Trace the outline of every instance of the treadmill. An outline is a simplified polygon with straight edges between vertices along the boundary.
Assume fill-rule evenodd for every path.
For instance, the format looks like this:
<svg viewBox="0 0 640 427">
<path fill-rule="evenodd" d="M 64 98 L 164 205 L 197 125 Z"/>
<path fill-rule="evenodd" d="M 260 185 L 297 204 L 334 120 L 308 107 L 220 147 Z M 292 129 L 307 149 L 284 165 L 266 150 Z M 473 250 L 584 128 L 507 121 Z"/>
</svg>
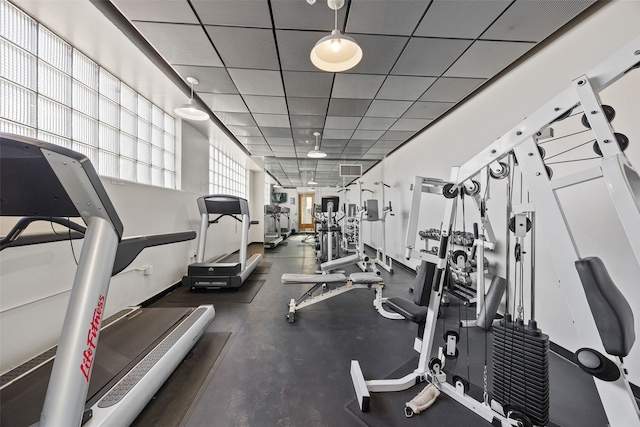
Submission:
<svg viewBox="0 0 640 427">
<path fill-rule="evenodd" d="M 290 207 L 281 207 L 281 214 L 280 221 L 278 222 L 282 223 L 282 216 L 286 217 L 286 226 L 280 228 L 281 232 L 281 236 L 285 239 L 292 235 Z"/>
<path fill-rule="evenodd" d="M 263 254 L 254 254 L 247 258 L 248 232 L 251 224 L 257 224 L 257 221 L 250 221 L 248 203 L 246 199 L 236 196 L 219 194 L 199 197 L 197 203 L 201 215 L 200 230 L 195 263 L 188 265 L 188 274 L 182 278 L 182 286 L 188 286 L 193 290 L 213 290 L 229 288 L 239 288 L 260 262 Z M 238 257 L 233 254 L 214 262 L 204 262 L 207 231 L 210 224 L 218 223 L 221 217 L 229 216 L 242 223 L 242 229 L 240 247 Z M 210 215 L 217 215 L 216 219 L 210 219 Z"/>
<path fill-rule="evenodd" d="M 65 148 L 25 137 L 0 133 L 0 216 L 24 217 L 0 242 L 0 250 L 26 244 L 40 244 L 62 240 L 61 235 L 54 232 L 40 235 L 23 236 L 24 229 L 34 221 L 50 221 L 69 227 L 68 239 L 84 239 L 58 346 L 45 353 L 42 359 L 7 380 L 3 374 L 0 399 L 2 424 L 14 426 L 40 424 L 50 426 L 121 426 L 131 424 L 195 344 L 216 314 L 212 305 L 189 308 L 150 309 L 129 308 L 107 319 L 102 319 L 111 277 L 126 268 L 144 248 L 195 239 L 194 231 L 160 235 L 123 238 L 123 226 L 91 162 L 83 155 Z M 87 227 L 74 222 L 69 218 L 82 218 Z"/>
<path fill-rule="evenodd" d="M 265 205 L 265 217 L 271 216 L 274 221 L 274 232 L 268 232 L 265 223 L 264 247 L 272 249 L 278 246 L 284 239 L 281 233 L 280 218 L 281 210 L 282 208 L 278 205 Z"/>
</svg>

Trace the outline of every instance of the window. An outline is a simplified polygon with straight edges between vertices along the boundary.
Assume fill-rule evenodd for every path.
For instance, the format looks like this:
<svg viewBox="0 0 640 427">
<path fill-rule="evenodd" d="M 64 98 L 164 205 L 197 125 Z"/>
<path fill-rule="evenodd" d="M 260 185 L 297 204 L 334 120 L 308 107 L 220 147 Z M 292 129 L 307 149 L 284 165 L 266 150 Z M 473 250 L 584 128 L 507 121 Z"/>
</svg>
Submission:
<svg viewBox="0 0 640 427">
<path fill-rule="evenodd" d="M 210 146 L 209 173 L 209 190 L 211 194 L 228 194 L 246 198 L 246 169 L 223 153 L 214 146 Z"/>
<path fill-rule="evenodd" d="M 130 88 L 114 76 L 6 0 L 0 0 L 0 114 L 0 131 L 32 137 L 81 152 L 89 158 L 100 175 L 175 189 L 175 119 Z"/>
</svg>

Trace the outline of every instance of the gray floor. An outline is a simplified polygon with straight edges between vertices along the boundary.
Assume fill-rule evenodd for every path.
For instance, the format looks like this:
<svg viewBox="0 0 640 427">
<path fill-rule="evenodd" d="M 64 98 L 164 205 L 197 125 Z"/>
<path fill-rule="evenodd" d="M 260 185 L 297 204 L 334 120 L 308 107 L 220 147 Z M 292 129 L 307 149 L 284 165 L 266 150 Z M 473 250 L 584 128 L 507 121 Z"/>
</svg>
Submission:
<svg viewBox="0 0 640 427">
<path fill-rule="evenodd" d="M 454 416 L 426 412 L 409 419 L 403 416 L 403 403 L 417 394 L 424 385 L 419 385 L 401 395 L 394 393 L 377 394 L 371 399 L 375 410 L 362 416 L 354 407 L 354 393 L 349 373 L 350 360 L 360 360 L 366 378 L 385 378 L 417 356 L 412 348 L 417 326 L 409 322 L 384 319 L 372 307 L 373 291 L 361 289 L 354 290 L 298 311 L 295 323 L 288 323 L 285 318 L 288 301 L 303 294 L 309 285 L 282 285 L 279 277 L 284 273 L 313 273 L 316 269 L 312 244 L 302 243 L 302 236 L 291 236 L 287 245 L 272 251 L 265 249 L 263 264 L 273 263 L 266 274 L 252 274 L 252 278 L 266 281 L 251 303 L 220 303 L 216 305 L 216 318 L 206 332 L 230 332 L 231 336 L 182 425 L 189 426 L 298 426 L 427 425 L 434 426 L 483 425 L 484 421 L 459 406 L 453 405 Z M 604 426 L 606 422 L 590 379 L 569 363 L 553 355 L 551 373 L 552 423 L 563 426 Z M 386 283 L 385 296 L 401 296 L 411 299 L 412 273 L 397 268 L 394 275 L 383 273 Z M 477 367 L 482 362 L 459 359 L 457 369 L 466 371 L 466 364 L 471 365 L 471 382 L 481 386 L 482 376 Z M 483 342 L 482 334 L 471 333 L 477 342 Z M 570 383 L 578 377 L 579 384 Z"/>
</svg>

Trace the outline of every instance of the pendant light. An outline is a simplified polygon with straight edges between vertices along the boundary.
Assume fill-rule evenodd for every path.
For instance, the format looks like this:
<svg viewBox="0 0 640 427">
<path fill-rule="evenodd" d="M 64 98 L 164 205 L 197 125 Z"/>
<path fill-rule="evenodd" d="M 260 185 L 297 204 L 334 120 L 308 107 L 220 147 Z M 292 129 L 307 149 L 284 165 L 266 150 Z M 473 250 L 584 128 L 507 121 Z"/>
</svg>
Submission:
<svg viewBox="0 0 640 427">
<path fill-rule="evenodd" d="M 320 145 L 319 141 L 320 133 L 318 132 L 314 132 L 314 136 L 316 137 L 316 141 L 315 145 L 314 150 L 308 152 L 306 156 L 313 158 L 322 158 L 327 157 L 327 156 L 326 152 L 320 151 Z"/>
<path fill-rule="evenodd" d="M 341 72 L 351 69 L 359 63 L 363 55 L 362 50 L 354 39 L 342 33 L 338 30 L 338 10 L 344 6 L 345 0 L 327 0 L 328 7 L 334 10 L 335 14 L 335 22 L 334 29 L 330 35 L 324 37 L 318 41 L 312 50 L 310 56 L 311 62 L 318 68 L 324 71 L 331 72 Z"/>
<path fill-rule="evenodd" d="M 195 78 L 191 77 L 187 77 L 187 82 L 190 83 L 191 89 L 191 96 L 188 103 L 177 106 L 174 110 L 175 114 L 182 118 L 187 120 L 202 121 L 209 119 L 209 114 L 205 111 L 196 105 L 195 100 L 193 96 L 194 95 L 193 86 L 200 82 Z"/>
</svg>

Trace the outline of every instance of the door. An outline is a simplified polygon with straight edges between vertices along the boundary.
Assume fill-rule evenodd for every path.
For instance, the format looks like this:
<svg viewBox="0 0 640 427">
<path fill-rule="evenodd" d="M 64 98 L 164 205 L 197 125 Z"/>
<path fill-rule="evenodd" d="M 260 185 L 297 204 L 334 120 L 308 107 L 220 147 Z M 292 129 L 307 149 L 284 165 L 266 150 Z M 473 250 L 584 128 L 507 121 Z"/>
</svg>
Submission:
<svg viewBox="0 0 640 427">
<path fill-rule="evenodd" d="M 314 228 L 314 194 L 299 194 L 299 200 L 298 207 L 299 205 L 298 220 L 298 228 L 299 232 L 313 232 Z"/>
</svg>

